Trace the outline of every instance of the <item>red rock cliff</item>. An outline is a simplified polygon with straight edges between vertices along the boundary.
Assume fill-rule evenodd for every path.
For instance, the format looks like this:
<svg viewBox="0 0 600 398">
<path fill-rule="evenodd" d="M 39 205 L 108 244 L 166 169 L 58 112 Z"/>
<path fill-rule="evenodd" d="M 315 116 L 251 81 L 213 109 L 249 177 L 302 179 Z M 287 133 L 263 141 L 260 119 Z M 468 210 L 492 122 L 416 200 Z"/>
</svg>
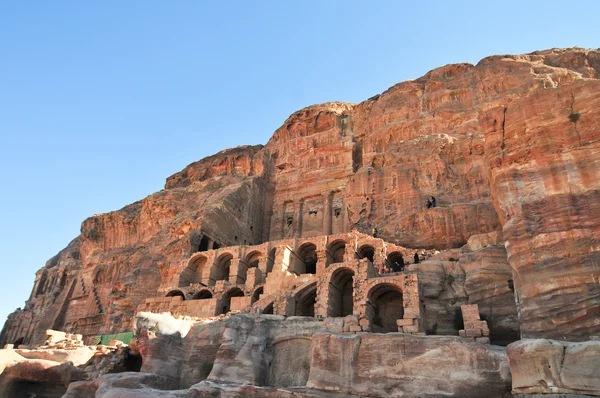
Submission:
<svg viewBox="0 0 600 398">
<path fill-rule="evenodd" d="M 92 217 L 82 222 L 81 235 L 37 273 L 34 289 L 24 309 L 11 314 L 0 337 L 0 343 L 14 341 L 39 342 L 48 327 L 91 335 L 126 330 L 138 302 L 153 294 L 171 265 L 181 262 L 202 245 L 240 245 L 284 238 L 340 233 L 355 228 L 367 233 L 375 226 L 382 238 L 405 246 L 442 249 L 462 247 L 471 236 L 502 230 L 517 294 L 520 326 L 524 336 L 581 339 L 600 332 L 600 219 L 599 168 L 600 50 L 569 49 L 544 51 L 520 56 L 492 56 L 476 64 L 449 65 L 433 70 L 417 80 L 403 82 L 360 104 L 330 103 L 304 108 L 290 116 L 265 146 L 247 146 L 224 151 L 193 164 L 167 179 L 164 190 L 117 211 Z M 439 206 L 428 211 L 424 201 L 434 195 Z M 473 292 L 486 290 L 470 285 Z"/>
</svg>

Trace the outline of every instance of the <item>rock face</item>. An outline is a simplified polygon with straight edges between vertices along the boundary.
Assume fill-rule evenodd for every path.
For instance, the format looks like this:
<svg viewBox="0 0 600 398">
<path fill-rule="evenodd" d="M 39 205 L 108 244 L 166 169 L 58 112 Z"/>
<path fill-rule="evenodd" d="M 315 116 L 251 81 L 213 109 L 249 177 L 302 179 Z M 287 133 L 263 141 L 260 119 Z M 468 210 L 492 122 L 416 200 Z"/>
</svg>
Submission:
<svg viewBox="0 0 600 398">
<path fill-rule="evenodd" d="M 42 344 L 46 328 L 82 334 L 87 342 L 97 335 L 131 331 L 130 321 L 139 305 L 152 296 L 193 253 L 225 246 L 244 247 L 282 239 L 299 240 L 309 237 L 347 233 L 353 229 L 371 234 L 373 227 L 382 239 L 407 248 L 449 250 L 455 254 L 411 265 L 423 283 L 426 329 L 449 333 L 455 310 L 462 304 L 479 304 L 492 333 L 507 342 L 516 339 L 517 320 L 522 336 L 582 340 L 600 334 L 600 207 L 600 127 L 600 50 L 556 49 L 524 55 L 489 56 L 475 65 L 461 64 L 443 66 L 416 80 L 401 83 L 359 104 L 329 103 L 307 107 L 291 115 L 264 146 L 231 148 L 192 164 L 167 179 L 165 189 L 117 211 L 90 217 L 82 223 L 81 234 L 37 272 L 34 288 L 24 308 L 11 314 L 0 336 L 0 344 Z M 434 195 L 439 206 L 428 210 L 424 201 Z M 512 305 L 513 288 L 518 306 Z"/>
<path fill-rule="evenodd" d="M 66 397 L 83 397 L 91 393 L 90 397 L 146 397 L 150 396 L 181 397 L 242 397 L 246 396 L 275 397 L 368 397 L 410 396 L 509 397 L 510 393 L 510 375 L 504 349 L 448 336 L 414 336 L 400 333 L 343 335 L 330 332 L 328 323 L 307 317 L 288 317 L 269 315 L 236 315 L 216 321 L 196 323 L 190 326 L 165 315 L 142 313 L 137 316 L 137 333 L 144 364 L 141 373 L 127 373 L 103 376 L 95 381 L 71 383 Z"/>
<path fill-rule="evenodd" d="M 527 394 L 548 394 L 552 393 L 571 394 L 580 394 L 596 396 L 600 396 L 600 342 L 594 341 L 575 343 L 565 342 L 543 339 L 526 339 L 510 344 L 507 349 L 512 376 L 513 392 Z"/>
</svg>

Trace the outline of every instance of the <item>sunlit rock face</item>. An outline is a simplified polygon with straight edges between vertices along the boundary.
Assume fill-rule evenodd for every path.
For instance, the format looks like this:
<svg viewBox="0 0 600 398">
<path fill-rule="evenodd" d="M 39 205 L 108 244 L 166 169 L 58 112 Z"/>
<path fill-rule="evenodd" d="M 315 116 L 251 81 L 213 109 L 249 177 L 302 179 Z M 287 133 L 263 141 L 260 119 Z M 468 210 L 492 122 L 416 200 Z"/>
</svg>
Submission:
<svg viewBox="0 0 600 398">
<path fill-rule="evenodd" d="M 600 334 L 599 248 L 600 220 L 599 170 L 600 54 L 597 50 L 557 49 L 524 55 L 488 56 L 476 65 L 458 64 L 437 68 L 418 79 L 397 84 L 381 94 L 358 104 L 328 103 L 308 107 L 292 114 L 264 146 L 248 146 L 225 150 L 192 164 L 167 179 L 165 189 L 117 211 L 93 216 L 82 222 L 81 234 L 37 272 L 33 291 L 24 308 L 11 314 L 0 336 L 0 343 L 40 344 L 49 328 L 92 336 L 131 330 L 131 320 L 140 303 L 156 295 L 159 288 L 195 251 L 226 246 L 254 245 L 282 239 L 297 239 L 357 231 L 376 234 L 387 241 L 413 249 L 461 249 L 455 257 L 421 267 L 430 280 L 426 294 L 429 308 L 448 319 L 454 306 L 473 302 L 492 314 L 490 329 L 514 334 L 517 320 L 522 336 L 582 340 Z M 499 232 L 503 236 L 475 250 L 469 243 L 471 237 Z M 425 200 L 434 195 L 438 206 L 428 210 Z M 516 297 L 516 311 L 511 305 L 512 288 Z"/>
</svg>

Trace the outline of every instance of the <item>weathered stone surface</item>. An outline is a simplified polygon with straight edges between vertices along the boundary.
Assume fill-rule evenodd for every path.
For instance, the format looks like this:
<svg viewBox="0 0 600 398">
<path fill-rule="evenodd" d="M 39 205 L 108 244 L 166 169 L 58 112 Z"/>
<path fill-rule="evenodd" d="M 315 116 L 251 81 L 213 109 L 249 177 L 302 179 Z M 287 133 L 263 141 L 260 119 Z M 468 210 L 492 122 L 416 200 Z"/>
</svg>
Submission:
<svg viewBox="0 0 600 398">
<path fill-rule="evenodd" d="M 580 394 L 600 396 L 600 342 L 596 341 L 580 342 L 565 342 L 543 339 L 526 339 L 510 344 L 507 348 L 507 353 L 512 376 L 513 393 L 547 394 L 551 393 L 572 394 Z"/>
<path fill-rule="evenodd" d="M 479 117 L 485 133 L 486 161 L 491 171 L 491 185 L 496 208 L 503 224 L 503 232 L 518 299 L 522 337 L 543 337 L 571 340 L 584 340 L 600 332 L 600 252 L 598 244 L 600 237 L 600 140 L 598 121 L 600 117 L 600 81 L 593 79 L 579 79 L 566 86 L 555 81 L 551 87 L 514 100 L 503 107 L 494 108 Z"/>
<path fill-rule="evenodd" d="M 320 334 L 313 338 L 313 345 L 311 371 L 307 386 L 314 389 L 330 390 L 377 396 L 429 396 L 452 395 L 464 397 L 510 397 L 510 374 L 504 351 L 454 337 L 424 337 L 395 334 L 379 335 L 375 334 L 347 335 Z"/>
</svg>

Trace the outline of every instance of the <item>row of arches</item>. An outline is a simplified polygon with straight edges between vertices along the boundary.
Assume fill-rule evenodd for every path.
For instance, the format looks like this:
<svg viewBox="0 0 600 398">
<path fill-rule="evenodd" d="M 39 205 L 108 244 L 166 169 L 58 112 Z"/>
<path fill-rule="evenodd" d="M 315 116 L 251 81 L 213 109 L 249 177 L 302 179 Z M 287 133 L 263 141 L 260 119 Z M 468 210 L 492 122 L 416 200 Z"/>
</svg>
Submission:
<svg viewBox="0 0 600 398">
<path fill-rule="evenodd" d="M 246 295 L 240 287 L 235 287 L 230 289 L 223 294 L 221 298 L 221 306 L 219 314 L 225 314 L 230 311 L 231 299 L 233 297 L 242 297 Z M 203 289 L 189 296 L 187 300 L 194 300 L 213 299 L 213 293 L 208 289 Z M 259 300 L 264 291 L 263 286 L 259 286 L 252 294 L 251 304 L 253 304 Z M 183 291 L 176 289 L 169 291 L 166 295 L 166 297 L 181 297 L 182 301 L 187 299 Z"/>
</svg>

